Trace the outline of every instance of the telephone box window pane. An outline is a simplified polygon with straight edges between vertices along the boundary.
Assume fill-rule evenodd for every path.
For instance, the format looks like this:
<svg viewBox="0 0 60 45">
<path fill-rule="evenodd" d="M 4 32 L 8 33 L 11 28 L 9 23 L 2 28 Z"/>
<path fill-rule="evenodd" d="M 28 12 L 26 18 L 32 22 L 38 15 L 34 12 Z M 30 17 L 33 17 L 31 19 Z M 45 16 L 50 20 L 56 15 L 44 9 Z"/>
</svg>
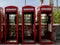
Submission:
<svg viewBox="0 0 60 45">
<path fill-rule="evenodd" d="M 41 23 L 46 23 L 47 21 L 47 15 L 45 14 L 41 14 L 42 19 L 41 17 Z"/>
<path fill-rule="evenodd" d="M 34 14 L 25 14 L 24 17 L 24 23 L 25 21 L 24 26 L 24 42 L 34 42 L 34 33 L 33 35 L 34 31 L 33 33 L 33 27 L 34 21 L 33 18 L 34 20 L 33 15 Z M 33 20 L 33 21 L 32 21 L 32 20 Z"/>
<path fill-rule="evenodd" d="M 10 14 L 9 17 L 9 22 L 11 23 L 15 23 L 15 16 L 17 15 L 13 14 Z"/>
<path fill-rule="evenodd" d="M 42 21 L 41 24 L 41 38 L 42 42 L 50 42 L 51 40 L 51 34 L 52 30 L 51 25 L 51 14 L 42 14 L 41 17 L 42 17 L 41 20 Z"/>
<path fill-rule="evenodd" d="M 6 23 L 7 21 L 6 31 L 7 29 L 6 36 L 7 34 L 6 38 L 6 41 L 9 42 L 16 42 L 17 41 L 16 38 L 16 15 L 14 14 L 7 14 L 7 18 Z"/>
<path fill-rule="evenodd" d="M 31 18 L 33 18 L 31 16 L 33 15 L 29 14 L 25 14 L 24 17 L 24 22 L 26 23 L 31 22 Z"/>
<path fill-rule="evenodd" d="M 9 30 L 7 32 L 7 39 L 6 37 L 7 41 L 8 42 L 16 42 L 16 32 L 15 28 L 17 28 L 13 25 L 9 25 Z"/>
</svg>

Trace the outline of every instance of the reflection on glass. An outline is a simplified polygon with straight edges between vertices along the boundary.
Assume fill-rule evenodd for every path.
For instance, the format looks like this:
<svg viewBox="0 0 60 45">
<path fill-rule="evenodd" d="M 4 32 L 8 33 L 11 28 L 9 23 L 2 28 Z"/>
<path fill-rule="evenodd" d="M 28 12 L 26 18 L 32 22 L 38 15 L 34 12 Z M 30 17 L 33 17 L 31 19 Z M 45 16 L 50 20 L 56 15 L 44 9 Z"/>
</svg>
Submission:
<svg viewBox="0 0 60 45">
<path fill-rule="evenodd" d="M 25 14 L 24 17 L 24 22 L 31 22 L 32 15 L 30 14 Z"/>
<path fill-rule="evenodd" d="M 7 29 L 6 36 L 7 34 L 6 39 L 6 41 L 9 42 L 16 42 L 17 41 L 16 38 L 16 24 L 15 26 L 16 19 L 15 21 L 16 15 L 14 14 L 10 14 L 8 15 L 7 16 L 7 24 L 6 31 Z M 14 24 L 11 24 L 12 23 Z"/>
<path fill-rule="evenodd" d="M 7 41 L 10 42 L 15 42 L 16 40 L 16 30 L 15 29 L 16 27 L 12 25 L 10 25 L 9 30 L 7 32 Z"/>
<path fill-rule="evenodd" d="M 10 23 L 14 23 L 15 21 L 15 16 L 17 15 L 12 14 L 10 16 L 9 14 L 9 19 Z"/>
<path fill-rule="evenodd" d="M 42 18 L 41 22 L 44 23 L 48 22 L 47 21 L 47 15 L 46 14 L 42 14 L 41 16 Z"/>
<path fill-rule="evenodd" d="M 41 14 L 41 18 L 42 16 L 41 21 L 42 21 L 41 24 L 41 29 L 42 27 L 41 34 L 41 38 L 42 42 L 50 42 L 51 40 L 51 29 L 52 31 L 51 24 L 51 20 L 50 22 L 51 18 L 50 16 L 52 15 L 46 14 Z"/>
<path fill-rule="evenodd" d="M 33 42 L 34 41 L 33 28 L 33 23 L 31 22 L 35 22 L 31 20 L 33 20 L 33 18 L 32 14 L 25 14 L 24 17 L 24 23 L 25 21 L 24 26 L 24 41 L 27 42 Z"/>
<path fill-rule="evenodd" d="M 31 36 L 31 32 L 32 34 L 31 30 L 33 30 L 28 26 L 23 27 L 25 28 L 25 33 L 24 31 L 25 36 Z M 28 31 L 28 29 L 29 29 L 29 30 Z"/>
</svg>

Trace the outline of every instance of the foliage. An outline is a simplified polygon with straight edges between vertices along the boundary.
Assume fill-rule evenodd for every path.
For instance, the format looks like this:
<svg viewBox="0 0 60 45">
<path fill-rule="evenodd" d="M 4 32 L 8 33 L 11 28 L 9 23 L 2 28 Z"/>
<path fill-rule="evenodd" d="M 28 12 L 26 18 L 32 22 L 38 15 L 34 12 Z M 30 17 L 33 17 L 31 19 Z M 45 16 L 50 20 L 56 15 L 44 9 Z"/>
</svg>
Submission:
<svg viewBox="0 0 60 45">
<path fill-rule="evenodd" d="M 22 15 L 20 13 L 18 16 L 18 22 L 21 23 L 22 21 Z"/>
<path fill-rule="evenodd" d="M 57 11 L 54 11 L 54 23 L 60 23 L 60 11 L 59 10 L 55 10 Z"/>
</svg>

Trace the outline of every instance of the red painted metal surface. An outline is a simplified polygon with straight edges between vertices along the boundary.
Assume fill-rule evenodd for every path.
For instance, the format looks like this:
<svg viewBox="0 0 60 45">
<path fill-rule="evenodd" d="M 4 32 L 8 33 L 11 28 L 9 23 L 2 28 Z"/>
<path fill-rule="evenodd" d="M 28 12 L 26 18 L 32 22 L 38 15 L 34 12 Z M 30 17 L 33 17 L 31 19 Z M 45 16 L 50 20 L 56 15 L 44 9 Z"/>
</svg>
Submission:
<svg viewBox="0 0 60 45">
<path fill-rule="evenodd" d="M 5 17 L 4 17 L 4 42 L 5 44 L 15 44 L 18 43 L 18 7 L 15 6 L 7 6 L 7 7 L 5 7 Z M 14 18 L 11 20 L 11 18 Z M 12 20 L 14 20 L 12 21 Z M 12 30 L 14 30 L 12 31 Z M 14 16 L 15 16 L 15 17 Z M 13 21 L 14 21 L 14 22 Z M 13 22 L 13 23 L 12 23 Z M 15 35 L 14 35 L 15 34 Z M 13 35 L 13 36 L 12 36 Z"/>
<path fill-rule="evenodd" d="M 53 42 L 53 7 L 46 5 L 42 5 L 44 6 L 39 6 L 38 9 L 38 27 L 39 39 L 39 43 L 42 44 L 52 44 Z M 41 20 L 45 18 L 44 17 L 41 16 L 45 15 L 46 17 L 45 16 L 46 19 L 45 20 L 47 21 L 45 23 L 41 22 L 44 20 Z M 44 26 L 45 28 L 46 29 L 41 28 Z M 44 25 L 44 24 L 45 24 L 46 25 Z"/>
<path fill-rule="evenodd" d="M 4 8 L 0 7 L 0 45 L 2 42 L 2 17 L 3 9 Z"/>
<path fill-rule="evenodd" d="M 36 43 L 36 28 L 35 28 L 36 26 L 35 26 L 35 18 L 36 16 L 35 16 L 35 7 L 32 6 L 24 6 L 22 7 L 22 42 L 23 44 L 35 44 Z M 30 15 L 31 17 L 29 17 L 29 18 L 33 17 L 32 19 L 30 19 L 30 21 L 33 20 L 32 22 L 25 22 L 26 20 L 25 19 L 28 18 L 28 17 L 25 18 L 25 16 L 27 16 Z M 27 31 L 31 31 L 31 32 L 29 32 L 29 33 L 31 33 L 33 36 L 30 35 L 31 37 L 30 38 L 28 32 L 26 32 L 26 29 Z M 29 28 L 28 30 L 27 28 Z M 28 35 L 27 37 L 26 35 Z M 33 39 L 33 42 L 32 42 Z M 32 39 L 32 38 L 34 38 Z M 31 29 L 31 30 L 30 29 Z M 25 35 L 26 34 L 26 35 Z M 27 39 L 26 38 L 27 38 Z"/>
</svg>

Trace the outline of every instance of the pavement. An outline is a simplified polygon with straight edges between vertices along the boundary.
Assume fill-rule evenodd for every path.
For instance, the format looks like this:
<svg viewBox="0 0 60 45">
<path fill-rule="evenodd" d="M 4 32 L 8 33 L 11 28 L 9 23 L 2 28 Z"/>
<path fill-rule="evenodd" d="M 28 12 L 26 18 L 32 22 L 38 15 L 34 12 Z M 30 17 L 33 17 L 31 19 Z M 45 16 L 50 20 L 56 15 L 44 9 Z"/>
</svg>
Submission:
<svg viewBox="0 0 60 45">
<path fill-rule="evenodd" d="M 60 45 L 60 44 L 0 44 L 1 45 Z"/>
</svg>

